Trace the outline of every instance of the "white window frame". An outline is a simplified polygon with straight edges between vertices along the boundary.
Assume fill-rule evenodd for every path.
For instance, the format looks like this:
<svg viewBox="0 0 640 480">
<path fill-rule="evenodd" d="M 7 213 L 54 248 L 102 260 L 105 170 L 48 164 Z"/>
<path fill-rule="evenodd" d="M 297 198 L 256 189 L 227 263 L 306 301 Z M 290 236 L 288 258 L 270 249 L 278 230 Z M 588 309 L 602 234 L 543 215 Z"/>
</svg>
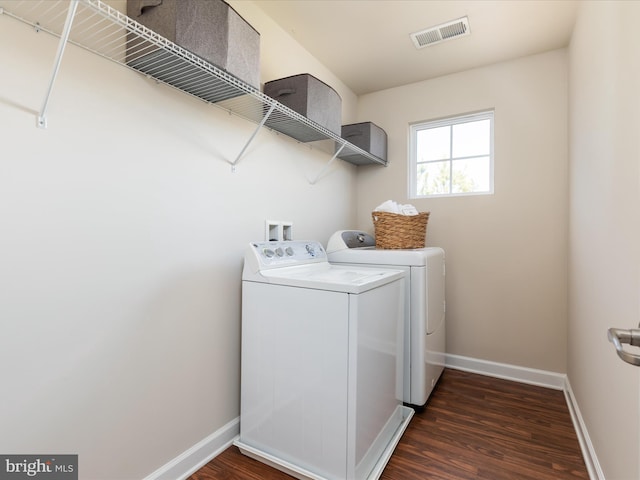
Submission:
<svg viewBox="0 0 640 480">
<path fill-rule="evenodd" d="M 408 197 L 412 199 L 450 197 L 459 196 L 490 195 L 494 193 L 494 109 L 474 113 L 455 116 L 429 121 L 423 121 L 410 124 L 409 139 L 408 178 Z M 417 195 L 417 180 L 416 176 L 417 168 L 417 133 L 423 130 L 445 126 L 451 126 L 481 120 L 490 120 L 490 125 L 489 184 L 489 191 L 451 193 L 451 182 L 450 184 L 449 193 L 432 194 L 422 195 Z M 450 168 L 452 168 L 452 162 L 458 158 L 448 158 Z M 450 183 L 453 179 L 450 176 Z"/>
</svg>

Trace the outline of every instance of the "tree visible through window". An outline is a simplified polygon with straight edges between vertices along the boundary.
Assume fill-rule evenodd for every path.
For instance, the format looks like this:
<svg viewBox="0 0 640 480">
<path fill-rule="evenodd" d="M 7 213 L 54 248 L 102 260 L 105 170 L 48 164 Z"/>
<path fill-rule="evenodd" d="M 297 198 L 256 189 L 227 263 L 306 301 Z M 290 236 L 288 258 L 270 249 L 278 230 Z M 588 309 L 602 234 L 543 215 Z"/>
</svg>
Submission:
<svg viewBox="0 0 640 480">
<path fill-rule="evenodd" d="M 411 137 L 410 160 L 410 198 L 431 196 L 477 194 L 493 193 L 493 110 L 481 113 L 422 123 L 412 125 L 410 131 Z"/>
</svg>

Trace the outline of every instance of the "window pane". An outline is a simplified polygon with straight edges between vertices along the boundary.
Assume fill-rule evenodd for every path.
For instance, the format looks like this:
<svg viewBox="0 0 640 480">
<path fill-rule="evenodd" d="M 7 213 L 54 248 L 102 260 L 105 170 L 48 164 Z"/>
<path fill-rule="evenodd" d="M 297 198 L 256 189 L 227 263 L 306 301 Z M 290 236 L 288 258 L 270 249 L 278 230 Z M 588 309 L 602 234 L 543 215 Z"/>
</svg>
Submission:
<svg viewBox="0 0 640 480">
<path fill-rule="evenodd" d="M 450 181 L 450 170 L 448 161 L 436 162 L 417 165 L 417 194 L 422 195 L 445 194 L 450 193 L 449 189 Z"/>
<path fill-rule="evenodd" d="M 417 131 L 416 143 L 417 159 L 418 162 L 424 161 L 439 160 L 450 158 L 450 135 L 451 129 L 448 125 L 443 127 L 427 129 Z"/>
<path fill-rule="evenodd" d="M 464 123 L 453 126 L 453 157 L 455 158 L 484 155 L 490 155 L 490 120 L 484 120 Z"/>
<path fill-rule="evenodd" d="M 490 157 L 482 157 L 464 160 L 454 160 L 452 163 L 452 193 L 487 192 L 490 190 Z"/>
<path fill-rule="evenodd" d="M 494 117 L 493 110 L 466 115 L 417 123 L 410 125 L 409 171 L 409 198 L 420 197 L 493 193 L 493 127 Z"/>
</svg>

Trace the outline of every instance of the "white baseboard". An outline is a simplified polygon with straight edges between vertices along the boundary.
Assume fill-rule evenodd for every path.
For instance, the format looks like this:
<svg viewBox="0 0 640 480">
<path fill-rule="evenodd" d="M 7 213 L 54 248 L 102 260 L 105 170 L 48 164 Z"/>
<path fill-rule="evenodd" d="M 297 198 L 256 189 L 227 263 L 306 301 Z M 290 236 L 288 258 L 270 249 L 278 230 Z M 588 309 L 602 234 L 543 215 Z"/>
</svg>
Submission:
<svg viewBox="0 0 640 480">
<path fill-rule="evenodd" d="M 558 390 L 564 390 L 566 375 L 559 373 L 505 364 L 455 355 L 450 354 L 446 354 L 445 359 L 445 366 L 449 368 L 461 370 L 523 383 L 535 385 Z"/>
<path fill-rule="evenodd" d="M 597 458 L 597 456 L 575 398 L 567 377 L 566 381 L 564 391 L 574 427 L 576 431 L 586 466 L 591 480 L 605 480 L 604 474 Z"/>
<path fill-rule="evenodd" d="M 568 407 L 580 446 L 590 480 L 605 480 L 604 474 L 598 461 L 595 451 L 571 388 L 567 375 L 554 372 L 533 369 L 454 355 L 446 354 L 445 361 L 446 367 L 499 378 L 560 390 L 564 392 Z"/>
<path fill-rule="evenodd" d="M 182 480 L 187 478 L 215 457 L 232 445 L 234 440 L 238 437 L 240 429 L 240 419 L 237 417 L 216 431 L 146 477 L 144 480 Z"/>
</svg>

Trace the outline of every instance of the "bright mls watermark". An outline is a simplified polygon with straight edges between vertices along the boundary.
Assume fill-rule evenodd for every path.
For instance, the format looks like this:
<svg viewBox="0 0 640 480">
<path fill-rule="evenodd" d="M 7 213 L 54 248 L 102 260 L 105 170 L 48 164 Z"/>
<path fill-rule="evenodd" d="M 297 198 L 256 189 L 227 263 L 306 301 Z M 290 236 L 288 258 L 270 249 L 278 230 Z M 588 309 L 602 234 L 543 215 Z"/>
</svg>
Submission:
<svg viewBox="0 0 640 480">
<path fill-rule="evenodd" d="M 20 480 L 25 479 L 54 480 L 78 480 L 78 455 L 72 455 L 66 454 L 64 455 L 0 455 L 0 480 Z"/>
</svg>

